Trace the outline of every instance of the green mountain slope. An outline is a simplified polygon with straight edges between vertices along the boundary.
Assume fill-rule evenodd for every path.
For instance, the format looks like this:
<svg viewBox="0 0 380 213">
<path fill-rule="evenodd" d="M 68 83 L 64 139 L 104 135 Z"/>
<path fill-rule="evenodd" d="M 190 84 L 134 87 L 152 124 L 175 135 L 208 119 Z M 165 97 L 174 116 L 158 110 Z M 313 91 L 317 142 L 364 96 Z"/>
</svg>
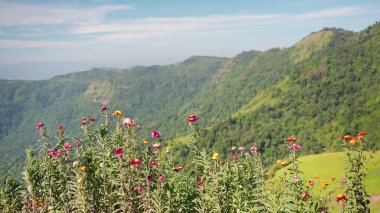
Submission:
<svg viewBox="0 0 380 213">
<path fill-rule="evenodd" d="M 185 138 L 185 119 L 187 114 L 197 114 L 200 118 L 200 126 L 208 127 L 202 131 L 204 137 L 203 146 L 224 153 L 227 148 L 233 145 L 248 146 L 255 143 L 272 159 L 284 154 L 276 149 L 286 137 L 293 136 L 300 138 L 305 150 L 310 153 L 320 152 L 325 147 L 330 150 L 336 148 L 333 142 L 339 134 L 354 134 L 358 131 L 365 130 L 369 132 L 368 137 L 373 147 L 378 147 L 379 112 L 380 24 L 375 24 L 361 33 L 353 33 L 339 29 L 327 28 L 312 34 L 290 48 L 280 49 L 273 49 L 263 52 L 254 51 L 244 52 L 231 59 L 199 56 L 192 57 L 180 63 L 164 66 L 138 67 L 124 70 L 110 69 L 98 69 L 56 77 L 45 81 L 8 81 L 0 80 L 1 102 L 0 115 L 2 119 L 0 126 L 0 162 L 0 174 L 18 173 L 24 158 L 24 148 L 37 144 L 36 122 L 44 122 L 53 136 L 57 124 L 62 123 L 71 137 L 79 133 L 81 116 L 97 117 L 100 105 L 108 105 L 112 110 L 120 109 L 128 116 L 134 117 L 142 126 L 143 132 L 146 136 L 151 129 L 158 129 L 165 139 L 178 137 L 182 139 L 172 141 L 179 156 L 186 154 L 186 143 L 177 143 Z"/>
</svg>

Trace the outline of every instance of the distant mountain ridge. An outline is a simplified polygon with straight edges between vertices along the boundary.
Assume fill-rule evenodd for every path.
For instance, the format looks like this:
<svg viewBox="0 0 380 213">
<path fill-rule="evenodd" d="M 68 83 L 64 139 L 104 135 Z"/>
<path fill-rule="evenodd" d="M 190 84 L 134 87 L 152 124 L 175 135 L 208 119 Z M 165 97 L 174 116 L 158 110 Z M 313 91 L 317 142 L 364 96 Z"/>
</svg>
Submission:
<svg viewBox="0 0 380 213">
<path fill-rule="evenodd" d="M 0 114 L 2 121 L 0 127 L 1 158 L 0 173 L 7 174 L 18 173 L 24 159 L 24 148 L 38 145 L 35 124 L 43 121 L 49 129 L 49 135 L 53 136 L 57 124 L 62 124 L 70 136 L 80 135 L 80 118 L 84 116 L 93 116 L 99 121 L 99 107 L 106 103 L 112 110 L 121 109 L 125 115 L 134 118 L 142 126 L 144 135 L 149 138 L 149 130 L 154 129 L 159 130 L 165 139 L 180 137 L 186 134 L 185 117 L 190 114 L 198 114 L 200 126 L 208 127 L 201 131 L 204 139 L 201 143 L 205 148 L 215 150 L 223 154 L 231 145 L 248 146 L 255 144 L 272 160 L 283 155 L 280 147 L 286 137 L 298 137 L 307 153 L 321 152 L 324 148 L 336 150 L 335 140 L 341 134 L 353 134 L 362 130 L 367 130 L 371 146 L 380 148 L 379 140 L 380 100 L 379 90 L 380 76 L 380 24 L 375 24 L 358 33 L 331 28 L 327 28 L 306 37 L 291 47 L 282 49 L 276 48 L 264 52 L 248 51 L 231 58 L 195 56 L 177 64 L 144 67 L 140 66 L 119 70 L 97 68 L 89 71 L 64 75 L 41 81 L 16 81 L 0 80 L 1 102 Z M 187 151 L 184 143 L 177 143 L 174 138 L 174 150 L 178 157 L 186 155 Z"/>
</svg>

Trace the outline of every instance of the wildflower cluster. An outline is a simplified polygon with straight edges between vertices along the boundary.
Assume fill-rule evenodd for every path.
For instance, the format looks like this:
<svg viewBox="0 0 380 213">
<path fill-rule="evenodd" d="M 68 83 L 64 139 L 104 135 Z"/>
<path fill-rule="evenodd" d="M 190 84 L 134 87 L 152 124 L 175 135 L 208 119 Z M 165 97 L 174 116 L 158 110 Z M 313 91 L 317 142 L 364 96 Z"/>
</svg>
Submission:
<svg viewBox="0 0 380 213">
<path fill-rule="evenodd" d="M 267 178 L 260 148 L 255 146 L 233 146 L 225 152 L 208 152 L 199 146 L 201 140 L 197 123 L 199 116 L 189 115 L 186 120 L 191 137 L 188 145 L 189 155 L 183 164 L 175 164 L 172 153 L 172 148 L 166 145 L 158 130 L 150 130 L 150 137 L 143 134 L 137 121 L 125 115 L 120 109 L 109 115 L 109 108 L 105 106 L 100 109 L 105 121 L 96 128 L 97 122 L 94 118 L 83 117 L 79 122 L 84 134 L 80 137 L 66 138 L 62 124 L 57 126 L 55 143 L 48 133 L 44 123 L 38 123 L 36 129 L 40 135 L 40 151 L 27 150 L 27 158 L 23 176 L 23 183 L 9 177 L 0 189 L 0 212 L 7 212 L 213 212 L 327 212 L 332 191 L 328 188 L 331 183 L 335 183 L 335 177 L 321 180 L 317 174 L 313 179 L 303 180 L 300 175 L 298 156 L 302 149 L 297 138 L 286 138 L 284 150 L 288 151 L 288 158 L 276 161 L 282 172 L 279 185 L 275 185 Z M 348 151 L 347 155 L 350 160 L 347 177 L 340 182 L 348 189 L 342 194 L 338 194 L 335 199 L 342 207 L 352 212 L 368 212 L 368 202 L 365 198 L 367 195 L 363 188 L 362 180 L 365 175 L 360 163 L 364 161 L 365 132 L 361 132 L 357 137 L 343 136 L 341 138 Z M 321 197 L 313 196 L 312 188 L 320 184 L 325 196 Z"/>
</svg>

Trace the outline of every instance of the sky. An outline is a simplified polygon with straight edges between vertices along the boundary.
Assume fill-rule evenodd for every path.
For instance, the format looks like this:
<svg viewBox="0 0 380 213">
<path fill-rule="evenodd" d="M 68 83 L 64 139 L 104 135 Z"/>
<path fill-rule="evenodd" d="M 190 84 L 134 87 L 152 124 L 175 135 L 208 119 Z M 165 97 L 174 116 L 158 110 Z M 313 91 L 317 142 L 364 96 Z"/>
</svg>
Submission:
<svg viewBox="0 0 380 213">
<path fill-rule="evenodd" d="M 176 63 L 194 55 L 205 55 L 231 57 L 243 51 L 254 50 L 265 50 L 277 47 L 289 47 L 306 36 L 325 27 L 335 27 L 353 31 L 360 31 L 380 20 L 380 1 L 374 0 L 302 0 L 187 0 L 140 0 L 136 1 L 116 0 L 0 0 L 0 65 L 30 62 L 101 62 L 105 63 L 118 62 L 120 66 L 150 65 Z"/>
</svg>

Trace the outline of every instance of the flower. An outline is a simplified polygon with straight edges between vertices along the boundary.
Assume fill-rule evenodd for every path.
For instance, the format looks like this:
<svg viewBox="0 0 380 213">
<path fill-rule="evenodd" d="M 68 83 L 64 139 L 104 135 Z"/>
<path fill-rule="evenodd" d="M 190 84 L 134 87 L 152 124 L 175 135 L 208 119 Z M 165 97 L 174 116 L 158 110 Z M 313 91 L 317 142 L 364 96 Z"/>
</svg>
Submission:
<svg viewBox="0 0 380 213">
<path fill-rule="evenodd" d="M 151 135 L 152 137 L 157 139 L 160 138 L 160 133 L 155 130 L 152 130 Z"/>
<path fill-rule="evenodd" d="M 81 168 L 82 173 L 83 172 L 86 172 L 87 170 L 87 168 L 84 164 Z"/>
<path fill-rule="evenodd" d="M 77 147 L 80 147 L 81 145 L 81 141 L 77 141 L 76 143 Z"/>
<path fill-rule="evenodd" d="M 219 157 L 219 153 L 217 153 L 215 152 L 212 157 L 213 160 L 217 160 Z"/>
<path fill-rule="evenodd" d="M 329 184 L 327 180 L 323 180 L 322 183 L 322 188 L 325 189 Z"/>
<path fill-rule="evenodd" d="M 305 191 L 301 193 L 301 199 L 303 200 L 309 198 L 309 195 L 307 191 Z"/>
<path fill-rule="evenodd" d="M 359 133 L 358 136 L 364 136 L 368 133 L 365 131 L 363 131 Z"/>
<path fill-rule="evenodd" d="M 331 179 L 333 181 L 337 180 L 336 179 L 335 176 L 332 176 Z"/>
<path fill-rule="evenodd" d="M 172 148 L 170 147 L 166 147 L 165 150 L 166 153 L 168 153 L 172 151 Z"/>
<path fill-rule="evenodd" d="M 36 129 L 39 129 L 43 127 L 44 125 L 44 123 L 38 123 L 36 127 Z"/>
<path fill-rule="evenodd" d="M 293 149 L 297 150 L 301 150 L 301 146 L 296 144 L 291 145 L 289 148 L 288 146 L 288 150 L 293 150 Z"/>
<path fill-rule="evenodd" d="M 197 181 L 196 184 L 196 186 L 200 187 L 201 185 L 202 187 L 203 182 L 201 181 Z"/>
<path fill-rule="evenodd" d="M 135 158 L 130 161 L 130 165 L 134 165 L 135 168 L 140 168 L 140 165 L 142 162 L 143 161 L 137 158 Z"/>
<path fill-rule="evenodd" d="M 251 154 L 249 152 L 245 152 L 245 156 L 247 157 Z"/>
<path fill-rule="evenodd" d="M 239 151 L 244 151 L 245 149 L 245 147 L 239 147 L 239 149 L 238 147 Z"/>
<path fill-rule="evenodd" d="M 156 167 L 158 165 L 156 161 L 152 161 L 150 164 L 151 166 Z"/>
<path fill-rule="evenodd" d="M 165 176 L 161 175 L 160 177 L 159 175 L 159 180 L 162 181 L 163 181 L 167 178 Z"/>
<path fill-rule="evenodd" d="M 86 120 L 82 120 L 81 123 L 82 125 L 86 125 L 87 124 Z"/>
<path fill-rule="evenodd" d="M 192 123 L 197 121 L 198 119 L 199 118 L 195 115 L 189 115 L 187 121 L 188 123 Z"/>
<path fill-rule="evenodd" d="M 314 178 L 317 179 L 321 176 L 318 175 L 315 175 Z"/>
<path fill-rule="evenodd" d="M 58 124 L 57 129 L 62 129 L 63 128 L 62 124 Z"/>
<path fill-rule="evenodd" d="M 137 187 L 137 191 L 140 193 L 143 191 L 143 187 L 141 185 Z"/>
<path fill-rule="evenodd" d="M 59 149 L 57 153 L 55 150 L 56 149 L 52 149 L 49 151 L 49 155 L 56 158 L 60 158 L 62 155 L 61 156 L 62 151 L 60 150 Z"/>
<path fill-rule="evenodd" d="M 344 194 L 338 194 L 338 195 L 336 199 L 337 202 L 341 202 L 339 201 L 342 200 L 342 199 L 347 202 L 348 200 Z"/>
<path fill-rule="evenodd" d="M 82 116 L 82 121 L 88 120 L 87 119 L 87 117 L 85 115 L 83 118 Z"/>
<path fill-rule="evenodd" d="M 294 181 L 297 182 L 299 181 L 299 177 L 295 175 L 294 177 Z"/>
<path fill-rule="evenodd" d="M 103 106 L 100 108 L 101 112 L 108 111 L 110 109 L 106 106 Z"/>
<path fill-rule="evenodd" d="M 123 116 L 123 115 L 122 111 L 118 110 L 117 110 L 111 115 L 114 116 L 119 116 L 119 117 Z"/>
<path fill-rule="evenodd" d="M 259 148 L 258 148 L 254 146 L 252 146 L 251 148 L 250 146 L 250 150 L 253 154 L 253 152 L 259 152 Z"/>
<path fill-rule="evenodd" d="M 149 175 L 148 177 L 147 175 L 147 180 L 149 181 L 153 181 L 153 177 Z"/>
<path fill-rule="evenodd" d="M 237 155 L 235 154 L 233 154 L 232 157 L 233 159 L 237 159 Z"/>
<path fill-rule="evenodd" d="M 312 186 L 312 184 L 313 186 L 315 182 L 312 180 L 310 180 L 309 179 L 308 184 Z"/>
<path fill-rule="evenodd" d="M 348 180 L 346 179 L 342 179 L 341 182 L 341 184 L 347 184 L 348 182 Z"/>
<path fill-rule="evenodd" d="M 232 149 L 230 150 L 234 151 L 238 148 L 234 146 L 230 148 Z"/>
<path fill-rule="evenodd" d="M 161 148 L 160 143 L 154 143 L 152 146 L 153 149 L 160 149 Z"/>
<path fill-rule="evenodd" d="M 90 122 L 95 122 L 95 118 L 92 117 L 90 118 L 89 119 Z"/>
<path fill-rule="evenodd" d="M 353 138 L 351 138 L 349 142 L 350 144 L 355 145 L 357 143 L 357 139 Z"/>
<path fill-rule="evenodd" d="M 346 135 L 342 138 L 345 140 L 350 140 L 351 138 L 351 136 L 350 135 Z"/>
<path fill-rule="evenodd" d="M 66 150 L 70 150 L 72 147 L 73 146 L 69 143 L 65 143 L 64 146 L 65 151 Z"/>
<path fill-rule="evenodd" d="M 148 140 L 146 139 L 142 139 L 142 143 L 145 144 L 149 143 L 148 142 Z"/>
<path fill-rule="evenodd" d="M 119 147 L 114 150 L 114 154 L 119 157 L 122 157 L 123 155 L 123 149 Z"/>
<path fill-rule="evenodd" d="M 178 172 L 182 170 L 184 168 L 181 166 L 177 167 L 172 168 L 172 171 Z"/>
<path fill-rule="evenodd" d="M 126 126 L 131 126 L 135 124 L 134 120 L 133 120 L 130 118 L 125 118 L 123 121 L 123 125 Z"/>
<path fill-rule="evenodd" d="M 286 142 L 293 142 L 293 143 L 297 141 L 297 138 L 287 138 Z"/>
<path fill-rule="evenodd" d="M 79 166 L 80 162 L 79 160 L 73 162 L 73 167 L 75 167 Z"/>
</svg>

